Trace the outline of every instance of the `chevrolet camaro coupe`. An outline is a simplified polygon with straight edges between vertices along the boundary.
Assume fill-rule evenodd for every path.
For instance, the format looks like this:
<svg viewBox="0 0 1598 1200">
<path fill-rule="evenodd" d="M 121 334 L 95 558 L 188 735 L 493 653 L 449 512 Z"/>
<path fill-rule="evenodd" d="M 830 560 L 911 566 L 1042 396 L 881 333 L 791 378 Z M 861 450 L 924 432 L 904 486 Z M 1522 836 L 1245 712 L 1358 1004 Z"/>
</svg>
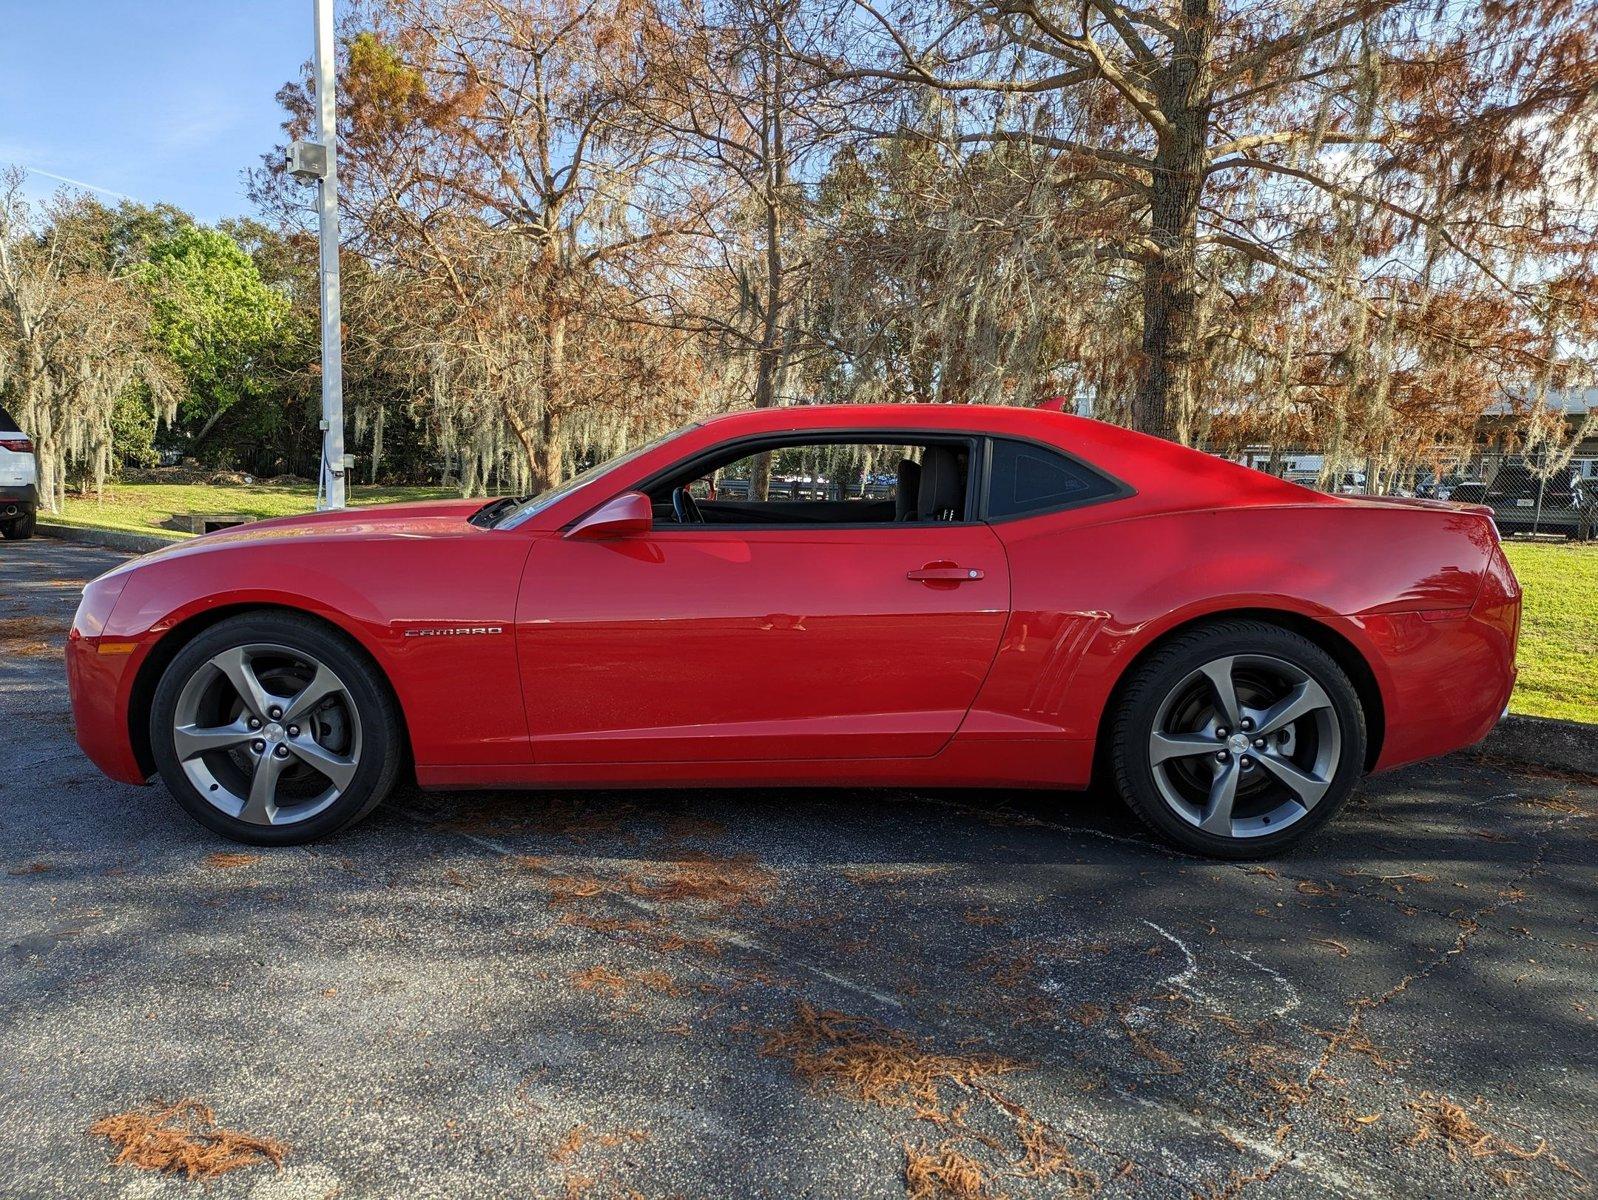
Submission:
<svg viewBox="0 0 1598 1200">
<path fill-rule="evenodd" d="M 228 838 L 259 844 L 297 843 L 331 834 L 369 813 L 407 772 L 424 788 L 818 785 L 1084 789 L 1101 780 L 1159 835 L 1200 854 L 1236 858 L 1274 855 L 1331 819 L 1364 774 L 1472 745 L 1498 720 L 1513 686 L 1521 593 L 1484 507 L 1324 494 L 1165 441 L 1045 408 L 856 405 L 742 411 L 692 425 L 529 499 L 423 502 L 268 520 L 198 538 L 121 565 L 86 586 L 67 650 L 77 739 L 110 778 L 139 785 L 157 776 L 195 819 Z"/>
</svg>

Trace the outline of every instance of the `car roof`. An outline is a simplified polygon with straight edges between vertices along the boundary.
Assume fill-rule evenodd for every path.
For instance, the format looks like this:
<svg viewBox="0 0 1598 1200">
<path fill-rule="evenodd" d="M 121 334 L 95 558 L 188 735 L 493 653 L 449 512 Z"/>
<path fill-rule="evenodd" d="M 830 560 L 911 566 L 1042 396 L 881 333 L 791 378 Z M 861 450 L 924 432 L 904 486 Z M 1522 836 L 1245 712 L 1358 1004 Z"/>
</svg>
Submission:
<svg viewBox="0 0 1598 1200">
<path fill-rule="evenodd" d="M 871 404 L 808 404 L 742 409 L 706 417 L 702 424 L 716 427 L 718 433 L 753 433 L 813 430 L 823 428 L 871 430 L 877 428 L 961 429 L 986 432 L 1040 424 L 1040 418 L 1058 418 L 1064 415 L 1053 411 L 996 405 L 912 403 L 875 403 Z"/>
<path fill-rule="evenodd" d="M 716 439 L 823 430 L 845 432 L 943 431 L 1026 438 L 1057 446 L 1090 462 L 1129 485 L 1152 508 L 1267 503 L 1319 504 L 1339 499 L 1165 439 L 1047 407 L 916 403 L 795 405 L 736 411 L 704 418 L 701 430 Z"/>
</svg>

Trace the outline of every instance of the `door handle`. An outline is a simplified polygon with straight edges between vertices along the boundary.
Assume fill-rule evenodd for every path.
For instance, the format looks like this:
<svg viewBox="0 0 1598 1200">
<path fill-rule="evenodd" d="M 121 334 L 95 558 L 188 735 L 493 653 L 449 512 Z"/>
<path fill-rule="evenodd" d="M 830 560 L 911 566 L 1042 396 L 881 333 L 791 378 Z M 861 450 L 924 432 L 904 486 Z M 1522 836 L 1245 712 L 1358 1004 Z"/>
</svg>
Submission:
<svg viewBox="0 0 1598 1200">
<path fill-rule="evenodd" d="M 910 581 L 927 582 L 942 582 L 955 583 L 982 580 L 985 573 L 979 569 L 962 567 L 950 564 L 930 564 L 920 569 L 908 571 L 906 576 Z"/>
</svg>

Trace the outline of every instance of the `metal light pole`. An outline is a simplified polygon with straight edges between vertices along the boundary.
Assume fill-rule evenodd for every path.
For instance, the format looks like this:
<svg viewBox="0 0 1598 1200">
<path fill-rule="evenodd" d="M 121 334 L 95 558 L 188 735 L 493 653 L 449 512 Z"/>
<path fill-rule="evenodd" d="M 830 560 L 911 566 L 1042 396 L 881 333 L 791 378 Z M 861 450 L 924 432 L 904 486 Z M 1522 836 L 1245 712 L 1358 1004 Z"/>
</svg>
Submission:
<svg viewBox="0 0 1598 1200">
<path fill-rule="evenodd" d="M 351 463 L 344 449 L 336 144 L 334 0 L 313 0 L 315 27 L 316 142 L 294 142 L 289 149 L 288 169 L 297 179 L 317 181 L 319 218 L 323 443 L 318 508 L 341 509 L 346 505 L 345 486 L 346 472 Z"/>
</svg>

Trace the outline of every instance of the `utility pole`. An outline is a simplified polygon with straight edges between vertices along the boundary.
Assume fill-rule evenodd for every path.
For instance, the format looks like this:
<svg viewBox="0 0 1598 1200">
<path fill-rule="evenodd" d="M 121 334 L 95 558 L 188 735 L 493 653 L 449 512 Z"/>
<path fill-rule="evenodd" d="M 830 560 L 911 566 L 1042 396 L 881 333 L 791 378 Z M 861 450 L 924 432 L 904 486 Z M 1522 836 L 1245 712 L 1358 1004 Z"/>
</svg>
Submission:
<svg viewBox="0 0 1598 1200">
<path fill-rule="evenodd" d="M 343 509 L 346 505 L 345 482 L 350 460 L 345 452 L 342 381 L 341 306 L 338 236 L 336 89 L 336 47 L 334 39 L 334 0 L 313 0 L 315 30 L 316 142 L 294 142 L 289 150 L 288 169 L 298 180 L 317 180 L 319 222 L 323 444 L 317 507 L 324 509 Z"/>
</svg>

